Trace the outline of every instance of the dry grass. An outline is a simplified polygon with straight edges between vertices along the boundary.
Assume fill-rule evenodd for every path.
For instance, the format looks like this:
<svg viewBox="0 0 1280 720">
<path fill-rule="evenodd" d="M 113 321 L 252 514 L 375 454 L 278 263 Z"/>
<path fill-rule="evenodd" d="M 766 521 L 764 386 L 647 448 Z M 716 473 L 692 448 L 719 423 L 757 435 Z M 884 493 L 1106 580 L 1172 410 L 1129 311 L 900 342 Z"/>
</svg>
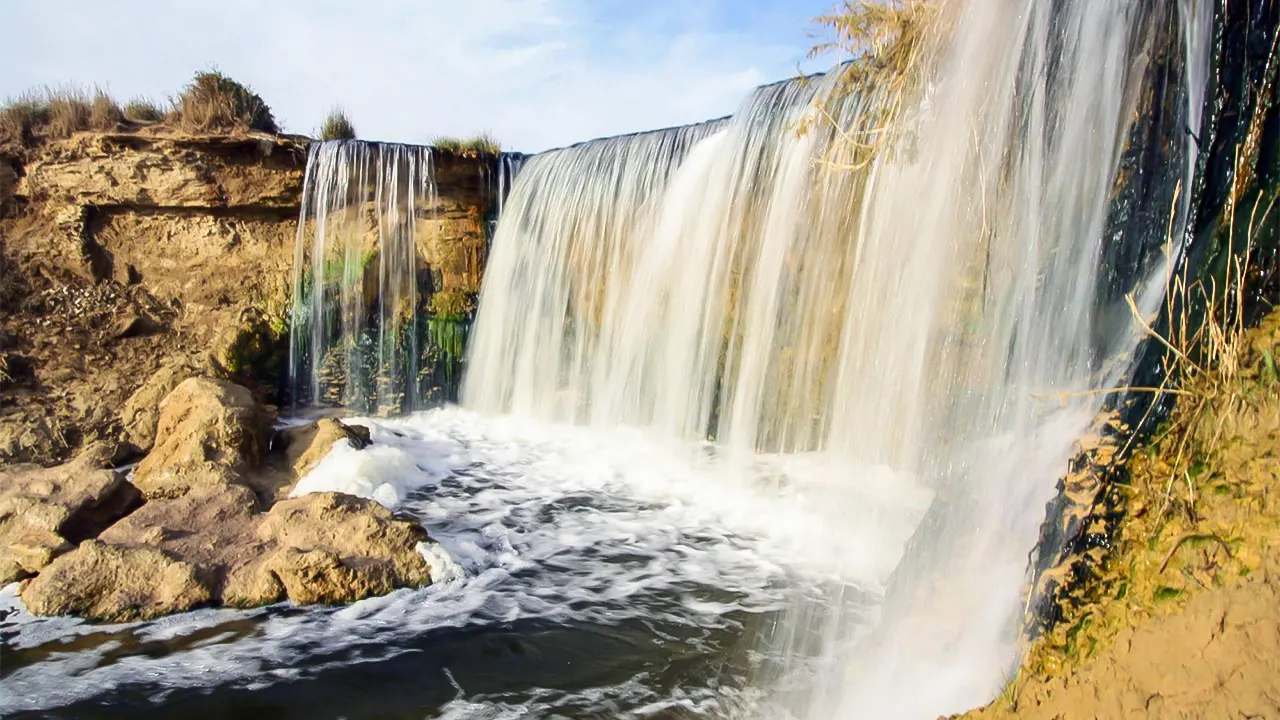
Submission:
<svg viewBox="0 0 1280 720">
<path fill-rule="evenodd" d="M 1022 667 L 1040 678 L 1057 676 L 1083 666 L 1122 629 L 1175 610 L 1192 593 L 1234 582 L 1247 576 L 1271 541 L 1276 519 L 1263 500 L 1274 490 L 1264 471 L 1267 453 L 1276 451 L 1268 422 L 1274 424 L 1280 380 L 1276 369 L 1274 343 L 1280 336 L 1280 320 L 1275 310 L 1257 331 L 1245 328 L 1245 310 L 1256 276 L 1250 264 L 1257 238 L 1274 208 L 1275 197 L 1263 208 L 1260 196 L 1251 210 L 1242 247 L 1237 248 L 1233 230 L 1228 230 L 1229 263 L 1221 284 L 1186 281 L 1185 277 L 1169 277 L 1165 311 L 1171 319 L 1168 330 L 1157 333 L 1151 320 L 1141 316 L 1131 295 L 1128 299 L 1135 321 L 1151 339 L 1165 348 L 1164 383 L 1151 391 L 1178 395 L 1178 404 L 1162 427 L 1125 462 L 1129 483 L 1115 486 L 1124 509 L 1114 553 L 1099 570 L 1099 578 L 1069 597 L 1063 621 L 1038 641 Z M 1127 456 L 1129 444 L 1119 454 Z"/>
<path fill-rule="evenodd" d="M 318 134 L 322 140 L 328 141 L 333 140 L 353 140 L 357 138 L 355 127 L 343 109 L 335 106 L 330 112 L 322 124 Z"/>
<path fill-rule="evenodd" d="M 215 133 L 254 130 L 273 133 L 280 131 L 270 109 L 261 97 L 245 86 L 214 69 L 197 73 L 179 97 L 173 100 L 173 108 L 165 119 L 166 123 L 192 133 Z"/>
<path fill-rule="evenodd" d="M 491 133 L 485 132 L 469 138 L 465 139 L 448 136 L 438 136 L 431 141 L 431 146 L 438 150 L 466 156 L 497 155 L 502 151 L 501 145 Z"/>
<path fill-rule="evenodd" d="M 68 137 L 75 133 L 89 130 L 104 131 L 114 130 L 125 117 L 113 98 L 100 89 L 89 90 L 75 85 L 57 88 L 46 87 L 26 92 L 0 106 L 0 142 L 29 144 L 44 140 L 55 140 Z"/>
<path fill-rule="evenodd" d="M 830 39 L 814 46 L 807 55 L 811 58 L 834 56 L 838 62 L 831 92 L 815 101 L 814 110 L 800 125 L 799 132 L 807 132 L 816 124 L 830 124 L 838 136 L 825 163 L 838 169 L 855 170 L 865 167 L 894 134 L 912 89 L 919 85 L 927 64 L 926 60 L 939 41 L 941 29 L 948 25 L 942 21 L 946 0 L 843 0 L 834 12 L 813 19 Z M 875 97 L 874 112 L 861 120 L 858 127 L 846 128 L 839 118 L 838 106 L 852 93 Z"/>
<path fill-rule="evenodd" d="M 165 112 L 154 102 L 145 98 L 133 98 L 123 108 L 124 117 L 128 120 L 137 123 L 156 123 L 164 120 Z"/>
</svg>

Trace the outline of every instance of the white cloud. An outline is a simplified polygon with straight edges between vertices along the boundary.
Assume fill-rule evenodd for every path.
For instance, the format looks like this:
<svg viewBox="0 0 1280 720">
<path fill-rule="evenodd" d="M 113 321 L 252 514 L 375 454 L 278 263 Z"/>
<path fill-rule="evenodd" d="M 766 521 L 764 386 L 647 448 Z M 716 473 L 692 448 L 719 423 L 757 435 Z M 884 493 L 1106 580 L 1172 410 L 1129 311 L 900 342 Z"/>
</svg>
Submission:
<svg viewBox="0 0 1280 720">
<path fill-rule="evenodd" d="M 18 0 L 6 10 L 9 41 L 0 48 L 0 95 L 13 95 L 33 85 L 70 82 L 106 84 L 119 99 L 141 94 L 161 98 L 178 90 L 194 70 L 214 65 L 258 90 L 290 132 L 310 132 L 335 102 L 346 107 L 363 137 L 425 143 L 437 135 L 467 135 L 489 129 L 510 148 L 535 151 L 591 138 L 696 121 L 729 113 L 753 86 L 792 74 L 807 45 L 805 20 L 828 2 L 775 0 L 652 0 L 626 4 L 613 0 L 391 0 L 381 2 L 217 0 Z"/>
</svg>

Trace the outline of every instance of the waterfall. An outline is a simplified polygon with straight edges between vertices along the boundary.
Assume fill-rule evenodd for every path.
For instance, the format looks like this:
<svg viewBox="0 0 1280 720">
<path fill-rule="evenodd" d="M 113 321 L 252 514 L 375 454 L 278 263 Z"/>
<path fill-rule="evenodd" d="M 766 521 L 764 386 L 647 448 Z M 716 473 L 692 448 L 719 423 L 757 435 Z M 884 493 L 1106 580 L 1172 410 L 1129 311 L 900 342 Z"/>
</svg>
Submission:
<svg viewBox="0 0 1280 720">
<path fill-rule="evenodd" d="M 428 147 L 357 141 L 334 141 L 312 144 L 304 181 L 302 207 L 295 245 L 289 379 L 290 396 L 295 405 L 324 405 L 382 414 L 408 411 L 455 398 L 470 322 L 467 311 L 455 308 L 455 298 L 434 308 L 431 299 L 457 293 L 435 264 L 442 260 L 442 244 L 459 242 L 456 237 L 445 237 L 441 219 L 447 212 L 437 184 L 438 159 Z M 469 179 L 489 196 L 488 207 L 464 208 L 462 212 L 496 213 L 485 225 L 491 229 L 524 159 L 522 155 L 501 154 L 493 158 L 444 158 L 444 168 L 456 175 L 468 169 L 480 174 Z"/>
<path fill-rule="evenodd" d="M 420 289 L 417 249 L 421 215 L 435 203 L 435 179 L 430 148 L 348 141 L 333 141 L 312 145 L 305 175 L 302 208 L 295 247 L 290 356 L 290 390 L 294 403 L 345 406 L 372 412 L 412 408 L 421 394 L 422 324 L 418 313 Z"/>
<path fill-rule="evenodd" d="M 815 607 L 798 600 L 763 642 L 759 682 L 771 688 L 770 712 L 813 717 L 930 717 L 980 704 L 995 696 L 1016 659 L 1029 551 L 1074 444 L 1127 373 L 1138 341 L 1125 296 L 1149 313 L 1160 304 L 1166 271 L 1177 258 L 1196 149 L 1185 130 L 1198 124 L 1207 56 L 1208 0 L 1027 0 L 1005 3 L 955 1 L 943 16 L 950 32 L 930 54 L 922 80 L 900 97 L 883 83 L 838 95 L 835 75 L 759 88 L 728 120 L 582 144 L 533 157 L 520 174 L 496 231 L 461 394 L 470 408 L 599 427 L 636 426 L 694 441 L 714 439 L 726 474 L 746 477 L 762 458 L 817 457 L 849 490 L 824 500 L 831 535 L 847 534 L 840 508 L 867 501 L 860 487 L 888 476 L 930 489 L 935 499 L 909 542 L 870 539 L 858 552 L 882 559 L 891 575 L 845 577 L 840 602 Z M 1175 99 L 1162 130 L 1172 143 L 1165 159 L 1133 161 L 1129 145 L 1156 90 Z M 1171 89 L 1151 86 L 1156 65 L 1173 77 Z M 836 122 L 812 119 L 816 103 Z M 1148 192 L 1119 192 L 1140 180 Z"/>
</svg>

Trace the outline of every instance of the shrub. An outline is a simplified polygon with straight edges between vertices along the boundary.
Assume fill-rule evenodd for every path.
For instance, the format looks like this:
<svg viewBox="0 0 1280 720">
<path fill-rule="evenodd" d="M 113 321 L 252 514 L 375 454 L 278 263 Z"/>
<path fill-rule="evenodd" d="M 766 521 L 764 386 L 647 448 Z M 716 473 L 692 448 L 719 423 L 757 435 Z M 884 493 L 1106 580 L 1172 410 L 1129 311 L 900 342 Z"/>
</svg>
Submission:
<svg viewBox="0 0 1280 720">
<path fill-rule="evenodd" d="M 321 126 L 319 134 L 322 140 L 356 140 L 356 131 L 353 124 L 343 110 L 339 107 L 335 107 L 330 112 Z"/>
<path fill-rule="evenodd" d="M 434 148 L 441 151 L 454 153 L 456 154 L 461 152 L 463 146 L 463 142 L 460 138 L 449 136 L 438 136 L 433 138 L 430 144 Z"/>
<path fill-rule="evenodd" d="M 85 130 L 114 130 L 123 117 L 123 113 L 113 99 L 102 90 L 96 89 L 91 93 L 83 88 L 68 86 L 56 89 L 47 87 L 27 92 L 7 102 L 0 110 L 0 135 L 7 142 L 29 143 L 41 139 L 60 139 Z"/>
<path fill-rule="evenodd" d="M 464 142 L 462 149 L 464 153 L 485 154 L 495 155 L 501 153 L 501 145 L 490 132 L 485 132 L 468 139 Z"/>
<path fill-rule="evenodd" d="M 460 155 L 480 155 L 484 154 L 495 155 L 501 153 L 501 145 L 490 133 L 486 132 L 467 139 L 462 139 L 450 136 L 438 136 L 432 140 L 431 145 L 438 150 Z"/>
<path fill-rule="evenodd" d="M 118 104 L 104 92 L 96 89 L 89 107 L 89 126 L 96 130 L 114 130 L 124 119 L 124 115 Z"/>
<path fill-rule="evenodd" d="M 42 94 L 29 91 L 19 96 L 8 100 L 0 110 L 0 141 L 22 143 L 30 141 L 37 129 L 49 123 L 49 107 Z"/>
<path fill-rule="evenodd" d="M 174 102 L 174 107 L 167 119 L 173 125 L 191 132 L 222 132 L 249 129 L 275 133 L 280 131 L 270 109 L 260 96 L 247 87 L 215 70 L 197 72 L 192 81 Z"/>
<path fill-rule="evenodd" d="M 130 121 L 144 123 L 154 123 L 163 120 L 164 114 L 158 106 L 150 100 L 145 98 L 134 98 L 127 103 L 123 110 L 124 117 Z"/>
</svg>

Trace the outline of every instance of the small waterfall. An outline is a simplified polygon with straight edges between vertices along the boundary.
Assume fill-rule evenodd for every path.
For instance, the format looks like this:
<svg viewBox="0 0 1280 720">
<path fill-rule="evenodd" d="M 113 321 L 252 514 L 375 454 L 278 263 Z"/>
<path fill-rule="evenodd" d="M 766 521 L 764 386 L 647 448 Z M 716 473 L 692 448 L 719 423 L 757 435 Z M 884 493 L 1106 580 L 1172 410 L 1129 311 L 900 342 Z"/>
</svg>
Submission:
<svg viewBox="0 0 1280 720">
<path fill-rule="evenodd" d="M 849 534 L 840 508 L 875 501 L 894 514 L 894 498 L 866 490 L 886 478 L 932 491 L 935 500 L 906 547 L 897 534 L 863 541 L 858 558 L 831 557 L 832 564 L 897 568 L 889 573 L 845 575 L 835 596 L 814 606 L 799 599 L 765 642 L 760 682 L 774 689 L 764 713 L 816 717 L 931 717 L 979 704 L 995 696 L 1014 661 L 1028 562 L 1045 509 L 1077 439 L 1127 373 L 1138 336 L 1125 313 L 1130 292 L 1144 312 L 1157 308 L 1188 210 L 1178 187 L 1192 176 L 1197 151 L 1184 130 L 1199 119 L 1207 50 L 1207 0 L 1022 0 L 1014 3 L 952 2 L 949 39 L 933 52 L 923 82 L 904 98 L 875 85 L 840 98 L 829 110 L 836 123 L 811 122 L 814 105 L 836 91 L 831 76 L 761 87 L 729 120 L 593 142 L 533 157 L 519 177 L 498 228 L 470 349 L 463 401 L 474 409 L 601 426 L 639 426 L 694 441 L 715 438 L 727 473 L 746 480 L 761 457 L 819 457 L 841 480 L 814 519 L 834 536 Z M 1135 115 L 1160 103 L 1165 98 L 1170 155 L 1134 159 Z M 1149 81 L 1157 67 L 1169 77 L 1159 89 Z M 883 123 L 900 106 L 891 134 Z"/>
<path fill-rule="evenodd" d="M 348 141 L 333 141 L 312 145 L 305 177 L 302 208 L 295 248 L 290 364 L 290 391 L 295 404 L 346 406 L 370 413 L 413 408 L 423 393 L 423 319 L 419 313 L 424 284 L 417 249 L 423 217 L 435 203 L 435 179 L 430 148 Z"/>
<path fill-rule="evenodd" d="M 342 406 L 359 412 L 386 414 L 409 411 L 456 398 L 472 314 L 439 265 L 449 263 L 441 249 L 441 226 L 449 212 L 438 189 L 438 159 L 428 147 L 357 141 L 334 141 L 312 144 L 305 176 L 301 216 L 295 246 L 289 382 L 294 405 Z M 521 155 L 502 154 L 493 159 L 445 156 L 444 168 L 454 174 L 479 173 L 469 179 L 489 198 L 480 208 L 459 207 L 453 198 L 454 213 L 490 215 L 481 226 L 491 229 L 524 159 Z"/>
</svg>

